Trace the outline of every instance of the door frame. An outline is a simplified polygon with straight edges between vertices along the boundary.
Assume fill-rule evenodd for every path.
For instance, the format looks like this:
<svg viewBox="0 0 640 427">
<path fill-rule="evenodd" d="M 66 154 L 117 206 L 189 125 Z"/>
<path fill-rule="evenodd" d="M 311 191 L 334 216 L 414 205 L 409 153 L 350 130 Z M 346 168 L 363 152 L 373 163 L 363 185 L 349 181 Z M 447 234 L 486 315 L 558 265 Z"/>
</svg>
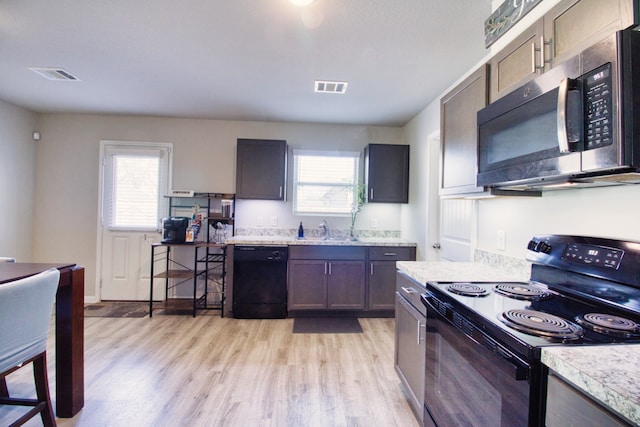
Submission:
<svg viewBox="0 0 640 427">
<path fill-rule="evenodd" d="M 99 183 L 98 206 L 96 222 L 97 226 L 96 269 L 94 297 L 85 297 L 85 302 L 101 302 L 103 266 L 103 250 L 103 240 L 104 236 L 103 217 L 104 178 L 105 156 L 107 147 L 119 146 L 125 148 L 157 148 L 168 149 L 168 153 L 169 157 L 168 162 L 166 195 L 171 191 L 173 174 L 173 143 L 160 142 L 138 141 L 100 140 L 99 147 L 98 179 Z M 160 225 L 158 222 L 158 230 L 160 231 Z"/>
</svg>

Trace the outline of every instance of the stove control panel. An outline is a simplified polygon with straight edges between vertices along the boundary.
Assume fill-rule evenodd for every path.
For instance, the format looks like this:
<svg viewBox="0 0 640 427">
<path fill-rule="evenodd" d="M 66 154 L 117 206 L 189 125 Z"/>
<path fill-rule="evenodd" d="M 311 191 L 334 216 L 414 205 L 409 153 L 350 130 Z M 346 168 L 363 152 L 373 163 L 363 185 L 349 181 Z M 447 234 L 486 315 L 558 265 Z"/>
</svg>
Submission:
<svg viewBox="0 0 640 427">
<path fill-rule="evenodd" d="M 552 269 L 559 269 L 565 272 L 626 284 L 640 289 L 640 241 L 625 241 L 607 238 L 597 237 L 562 235 L 545 235 L 541 236 L 534 236 L 528 244 L 526 259 L 532 263 L 532 276 L 540 277 L 545 276 Z"/>
<path fill-rule="evenodd" d="M 624 250 L 593 245 L 577 243 L 572 243 L 567 246 L 562 258 L 565 260 L 581 264 L 603 267 L 604 268 L 618 269 L 621 261 L 624 254 Z"/>
</svg>

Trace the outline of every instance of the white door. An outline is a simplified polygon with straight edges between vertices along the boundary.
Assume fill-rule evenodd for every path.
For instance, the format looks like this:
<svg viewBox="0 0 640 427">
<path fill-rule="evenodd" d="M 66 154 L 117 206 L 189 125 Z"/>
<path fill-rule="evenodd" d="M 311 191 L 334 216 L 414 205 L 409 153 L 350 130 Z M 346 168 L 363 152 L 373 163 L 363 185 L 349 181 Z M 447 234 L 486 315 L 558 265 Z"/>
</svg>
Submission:
<svg viewBox="0 0 640 427">
<path fill-rule="evenodd" d="M 108 141 L 101 141 L 101 158 L 102 170 L 101 179 L 100 216 L 100 280 L 99 299 L 104 300 L 147 300 L 149 296 L 151 251 L 151 243 L 161 240 L 160 223 L 167 210 L 164 196 L 168 193 L 170 180 L 172 144 L 152 143 L 132 143 Z M 162 285 L 157 283 L 153 293 L 159 292 Z"/>
<path fill-rule="evenodd" d="M 427 136 L 427 145 L 428 149 L 427 154 L 429 175 L 428 180 L 427 215 L 427 228 L 425 254 L 425 261 L 435 262 L 440 260 L 440 217 L 441 213 L 440 208 L 439 184 L 440 168 L 440 132 L 436 131 Z"/>
<path fill-rule="evenodd" d="M 427 137 L 429 166 L 430 170 L 429 180 L 428 215 L 426 248 L 426 261 L 472 261 L 473 257 L 472 250 L 472 242 L 474 218 L 474 200 L 440 198 L 438 192 L 439 188 L 440 162 L 439 156 L 440 148 L 440 132 L 434 132 Z"/>
</svg>

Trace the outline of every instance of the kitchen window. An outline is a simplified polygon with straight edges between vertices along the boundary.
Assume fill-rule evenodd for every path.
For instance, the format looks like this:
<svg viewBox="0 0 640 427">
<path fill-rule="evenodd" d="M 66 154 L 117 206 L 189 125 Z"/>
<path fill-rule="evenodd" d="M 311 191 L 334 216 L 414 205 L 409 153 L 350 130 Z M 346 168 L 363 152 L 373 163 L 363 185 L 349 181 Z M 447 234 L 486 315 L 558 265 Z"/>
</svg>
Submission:
<svg viewBox="0 0 640 427">
<path fill-rule="evenodd" d="M 293 201 L 294 213 L 300 215 L 323 215 L 346 216 L 350 215 L 353 208 L 354 195 L 358 181 L 358 172 L 360 153 L 356 152 L 339 152 L 294 150 L 294 168 Z"/>
</svg>

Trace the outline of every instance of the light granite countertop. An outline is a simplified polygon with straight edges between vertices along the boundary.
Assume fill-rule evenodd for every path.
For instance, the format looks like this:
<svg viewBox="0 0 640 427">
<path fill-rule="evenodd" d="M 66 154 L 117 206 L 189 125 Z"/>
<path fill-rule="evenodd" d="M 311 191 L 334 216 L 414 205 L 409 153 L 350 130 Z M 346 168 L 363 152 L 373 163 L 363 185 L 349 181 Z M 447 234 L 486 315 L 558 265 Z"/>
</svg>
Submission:
<svg viewBox="0 0 640 427">
<path fill-rule="evenodd" d="M 638 377 L 640 361 L 640 344 L 629 345 L 615 344 L 609 345 L 571 347 L 551 347 L 542 349 L 542 362 L 561 377 L 588 396 L 636 425 L 640 425 L 640 386 L 638 382 Z"/>
<path fill-rule="evenodd" d="M 407 275 L 422 285 L 426 285 L 426 281 L 528 281 L 531 273 L 525 269 L 521 271 L 512 271 L 502 270 L 493 266 L 477 262 L 433 262 L 411 261 L 398 261 L 396 265 L 399 271 Z"/>
<path fill-rule="evenodd" d="M 331 239 L 324 240 L 320 238 L 305 238 L 299 239 L 286 236 L 235 236 L 225 240 L 225 243 L 231 245 L 308 245 L 343 246 L 393 246 L 398 247 L 402 246 L 415 247 L 417 243 L 397 238 L 370 237 L 366 238 L 359 238 L 355 241 L 343 238 Z"/>
</svg>

